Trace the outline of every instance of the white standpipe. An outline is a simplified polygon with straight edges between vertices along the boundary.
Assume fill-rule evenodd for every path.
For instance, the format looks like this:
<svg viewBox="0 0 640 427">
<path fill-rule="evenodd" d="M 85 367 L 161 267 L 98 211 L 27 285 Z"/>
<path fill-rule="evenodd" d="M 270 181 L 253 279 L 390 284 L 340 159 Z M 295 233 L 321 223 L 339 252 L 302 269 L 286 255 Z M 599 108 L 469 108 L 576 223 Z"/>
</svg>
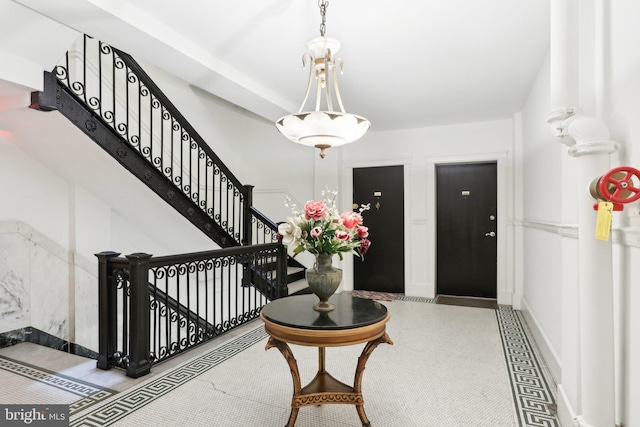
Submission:
<svg viewBox="0 0 640 427">
<path fill-rule="evenodd" d="M 595 239 L 597 212 L 592 208 L 595 202 L 589 191 L 589 184 L 610 169 L 610 154 L 619 148 L 619 143 L 609 140 L 608 128 L 600 121 L 594 118 L 576 117 L 568 125 L 568 134 L 576 143 L 569 150 L 569 154 L 575 157 L 577 162 L 578 194 L 578 230 L 579 311 L 581 416 L 576 420 L 579 427 L 614 427 L 615 421 L 614 325 L 613 296 L 612 243 Z"/>
<path fill-rule="evenodd" d="M 578 218 L 578 265 L 577 314 L 578 320 L 576 325 L 580 351 L 576 355 L 578 366 L 568 366 L 563 362 L 563 388 L 568 394 L 566 403 L 572 406 L 566 409 L 575 414 L 574 425 L 578 427 L 615 427 L 615 379 L 612 244 L 595 238 L 597 212 L 593 210 L 594 201 L 589 191 L 589 186 L 593 180 L 605 174 L 611 168 L 610 154 L 618 150 L 620 144 L 610 139 L 608 127 L 602 120 L 584 115 L 578 105 L 579 94 L 581 41 L 577 36 L 595 28 L 580 29 L 581 6 L 594 4 L 575 0 L 552 0 L 551 5 L 551 34 L 550 65 L 551 112 L 546 116 L 552 132 L 568 149 L 569 154 L 576 159 Z M 603 96 L 589 97 L 588 85 L 584 85 L 586 99 L 598 99 L 600 103 Z M 602 48 L 603 40 L 586 40 L 587 45 L 591 41 Z M 594 60 L 602 62 L 602 54 Z M 604 17 L 595 17 L 594 22 Z M 597 35 L 603 37 L 602 30 Z M 582 65 L 590 65 L 587 60 Z M 599 64 L 590 64 L 597 68 Z"/>
</svg>

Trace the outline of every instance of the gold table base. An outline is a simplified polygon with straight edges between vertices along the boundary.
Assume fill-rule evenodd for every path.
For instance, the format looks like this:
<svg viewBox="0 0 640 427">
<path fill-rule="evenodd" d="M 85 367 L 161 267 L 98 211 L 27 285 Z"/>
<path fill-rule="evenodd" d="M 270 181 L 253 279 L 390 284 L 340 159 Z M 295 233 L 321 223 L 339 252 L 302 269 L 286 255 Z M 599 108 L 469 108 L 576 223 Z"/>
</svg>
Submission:
<svg viewBox="0 0 640 427">
<path fill-rule="evenodd" d="M 363 427 L 371 426 L 364 409 L 364 399 L 362 393 L 362 378 L 366 363 L 374 349 L 381 343 L 394 344 L 384 330 L 384 324 L 388 319 L 384 319 L 382 334 L 373 340 L 368 341 L 358 359 L 353 386 L 346 385 L 333 377 L 325 369 L 325 360 L 326 355 L 324 346 L 318 346 L 318 371 L 315 377 L 303 389 L 301 382 L 297 362 L 288 344 L 274 337 L 267 326 L 267 332 L 271 335 L 265 348 L 267 350 L 274 347 L 280 351 L 288 363 L 293 381 L 293 393 L 290 417 L 285 427 L 294 427 L 300 408 L 304 406 L 330 404 L 354 404 Z M 347 341 L 339 344 L 334 343 L 333 345 L 346 345 L 353 344 Z M 306 345 L 311 344 L 307 341 Z"/>
</svg>

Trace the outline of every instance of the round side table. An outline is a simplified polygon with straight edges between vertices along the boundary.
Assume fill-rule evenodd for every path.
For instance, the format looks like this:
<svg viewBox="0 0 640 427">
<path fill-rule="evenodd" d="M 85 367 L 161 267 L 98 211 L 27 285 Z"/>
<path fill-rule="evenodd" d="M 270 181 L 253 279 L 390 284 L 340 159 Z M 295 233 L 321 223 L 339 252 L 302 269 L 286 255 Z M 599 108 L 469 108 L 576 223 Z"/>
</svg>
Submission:
<svg viewBox="0 0 640 427">
<path fill-rule="evenodd" d="M 302 406 L 329 404 L 354 404 L 364 427 L 371 426 L 364 410 L 364 400 L 361 388 L 363 371 L 370 355 L 380 343 L 394 344 L 386 333 L 386 324 L 390 316 L 385 306 L 376 301 L 352 297 L 348 292 L 332 295 L 329 301 L 335 305 L 336 309 L 323 315 L 313 310 L 313 306 L 317 301 L 316 295 L 305 295 L 286 297 L 272 302 L 263 307 L 260 316 L 270 337 L 265 349 L 278 348 L 288 363 L 293 381 L 293 393 L 290 417 L 285 427 L 294 427 L 299 410 Z M 342 383 L 329 374 L 325 369 L 326 347 L 346 346 L 367 343 L 358 359 L 353 386 Z M 318 347 L 318 371 L 315 378 L 302 388 L 297 362 L 287 343 Z"/>
</svg>

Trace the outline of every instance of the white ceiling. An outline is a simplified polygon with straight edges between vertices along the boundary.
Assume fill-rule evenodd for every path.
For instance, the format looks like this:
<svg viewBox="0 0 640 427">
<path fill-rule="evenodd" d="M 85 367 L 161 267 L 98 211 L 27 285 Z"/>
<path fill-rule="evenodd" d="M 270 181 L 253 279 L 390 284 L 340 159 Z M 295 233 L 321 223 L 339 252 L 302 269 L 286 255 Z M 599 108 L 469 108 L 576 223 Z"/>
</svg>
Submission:
<svg viewBox="0 0 640 427">
<path fill-rule="evenodd" d="M 549 0 L 394 0 L 331 0 L 327 11 L 326 36 L 338 39 L 343 45 L 337 56 L 344 59 L 344 73 L 339 80 L 345 108 L 370 120 L 374 131 L 506 118 L 519 111 L 548 51 L 549 37 Z M 301 61 L 306 41 L 319 35 L 320 14 L 317 0 L 176 0 L 14 0 L 78 31 L 87 33 L 129 53 L 136 58 L 152 63 L 198 86 L 272 121 L 289 112 L 298 110 L 304 94 L 307 76 Z"/>
</svg>

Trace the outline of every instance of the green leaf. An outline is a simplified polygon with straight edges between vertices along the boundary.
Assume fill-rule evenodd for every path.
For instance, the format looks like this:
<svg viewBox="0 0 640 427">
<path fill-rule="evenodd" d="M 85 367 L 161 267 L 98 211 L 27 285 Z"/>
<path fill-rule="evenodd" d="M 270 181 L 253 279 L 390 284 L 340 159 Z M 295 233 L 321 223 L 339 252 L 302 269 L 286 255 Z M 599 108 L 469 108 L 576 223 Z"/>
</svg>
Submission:
<svg viewBox="0 0 640 427">
<path fill-rule="evenodd" d="M 300 245 L 296 247 L 293 252 L 294 252 L 293 258 L 294 257 L 299 254 L 299 253 L 304 252 L 305 249 L 303 245 Z"/>
</svg>

